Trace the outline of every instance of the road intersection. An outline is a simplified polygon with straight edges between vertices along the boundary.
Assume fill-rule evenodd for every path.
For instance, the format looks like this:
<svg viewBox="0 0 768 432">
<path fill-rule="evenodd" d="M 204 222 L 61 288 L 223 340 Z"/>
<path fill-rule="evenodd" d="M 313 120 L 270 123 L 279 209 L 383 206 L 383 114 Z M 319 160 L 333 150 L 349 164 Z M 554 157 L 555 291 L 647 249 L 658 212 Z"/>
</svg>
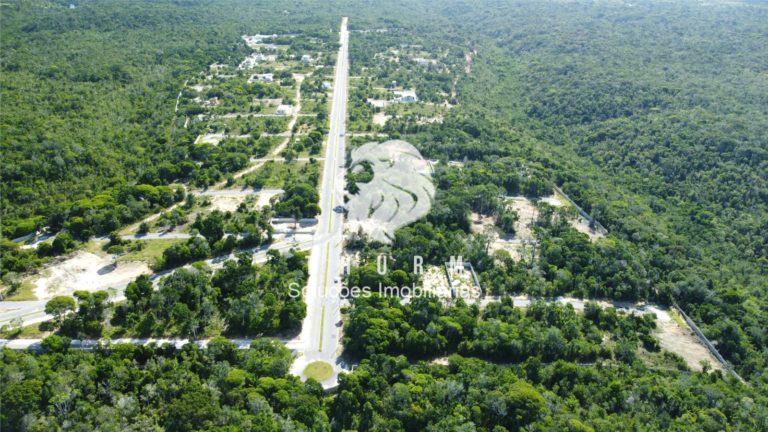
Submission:
<svg viewBox="0 0 768 432">
<path fill-rule="evenodd" d="M 290 249 L 311 250 L 309 261 L 309 278 L 305 293 L 307 312 L 300 335 L 292 341 L 283 341 L 299 354 L 292 370 L 296 375 L 301 376 L 306 365 L 312 362 L 321 361 L 331 364 L 334 369 L 333 376 L 322 383 L 327 388 L 335 386 L 339 371 L 346 369 L 338 362 L 341 353 L 340 300 L 338 293 L 340 282 L 344 214 L 333 210 L 344 203 L 345 153 L 345 140 L 348 76 L 348 42 L 347 17 L 342 17 L 339 40 L 340 44 L 335 72 L 328 139 L 324 158 L 318 160 L 324 162 L 322 178 L 319 187 L 319 204 L 321 211 L 312 240 L 300 242 L 280 242 L 254 250 L 254 262 L 265 261 L 267 249 L 285 250 Z M 24 302 L 0 302 L 0 325 L 9 323 L 13 318 L 22 317 L 25 325 L 42 322 L 52 318 L 44 312 L 45 300 Z M 115 287 L 111 297 L 112 302 L 124 299 L 123 292 L 129 281 Z M 27 340 L 1 343 L 10 347 L 34 344 L 36 340 Z M 228 257 L 218 257 L 207 261 L 212 268 L 220 267 Z M 151 276 L 155 283 L 168 271 Z M 127 340 L 130 343 L 148 343 L 149 340 Z M 182 339 L 169 339 L 164 341 L 178 342 Z M 90 341 L 80 341 L 86 345 Z"/>
</svg>

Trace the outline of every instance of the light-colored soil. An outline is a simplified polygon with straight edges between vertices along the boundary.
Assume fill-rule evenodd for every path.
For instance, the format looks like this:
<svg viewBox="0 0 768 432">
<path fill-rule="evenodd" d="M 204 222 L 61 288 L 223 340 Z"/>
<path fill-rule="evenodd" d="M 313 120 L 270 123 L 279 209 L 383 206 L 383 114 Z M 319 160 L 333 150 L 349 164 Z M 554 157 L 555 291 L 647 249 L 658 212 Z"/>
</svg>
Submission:
<svg viewBox="0 0 768 432">
<path fill-rule="evenodd" d="M 692 370 L 702 371 L 701 362 L 706 361 L 709 365 L 711 370 L 723 370 L 722 366 L 699 341 L 682 319 L 674 319 L 675 312 L 655 305 L 647 305 L 644 309 L 635 304 L 623 302 L 598 301 L 593 301 L 603 308 L 616 308 L 624 313 L 646 314 L 651 313 L 655 315 L 657 327 L 656 333 L 662 349 L 679 355 Z M 557 302 L 572 305 L 576 311 L 583 312 L 585 305 L 588 301 L 571 297 L 558 297 Z M 527 308 L 534 299 L 527 296 L 522 295 L 513 297 L 514 307 Z M 501 298 L 492 296 L 487 296 L 479 301 L 479 307 L 484 307 L 491 303 L 498 302 Z"/>
<path fill-rule="evenodd" d="M 467 74 L 471 74 L 472 68 L 473 54 L 472 52 L 469 52 L 465 53 L 465 73 Z"/>
<path fill-rule="evenodd" d="M 149 266 L 143 262 L 129 262 L 114 264 L 115 255 L 107 254 L 103 256 L 83 251 L 78 251 L 72 256 L 60 262 L 53 264 L 45 269 L 44 274 L 34 281 L 36 297 L 41 300 L 45 300 L 57 295 L 71 295 L 75 290 L 98 291 L 125 284 L 140 275 L 151 273 Z"/>
<path fill-rule="evenodd" d="M 211 86 L 209 85 L 198 84 L 190 86 L 190 88 L 199 93 L 207 90 L 211 88 Z"/>
<path fill-rule="evenodd" d="M 585 234 L 589 237 L 590 241 L 594 242 L 599 239 L 604 237 L 604 234 L 594 230 L 589 227 L 589 222 L 585 219 L 579 215 L 578 219 L 572 220 L 568 223 L 575 229 L 580 232 Z"/>
<path fill-rule="evenodd" d="M 270 204 L 270 200 L 277 195 L 281 194 L 281 191 L 274 190 L 266 191 L 267 190 L 258 192 L 258 195 L 256 203 L 256 208 L 262 208 Z"/>
<path fill-rule="evenodd" d="M 438 365 L 447 366 L 449 365 L 449 361 L 448 357 L 438 357 L 440 358 L 436 358 L 431 361 L 431 364 Z"/>
<path fill-rule="evenodd" d="M 207 208 L 212 211 L 217 210 L 224 212 L 235 212 L 241 203 L 245 201 L 246 196 L 211 196 L 211 206 Z"/>
<path fill-rule="evenodd" d="M 371 105 L 376 108 L 384 108 L 388 106 L 389 105 L 389 101 L 378 99 L 367 99 L 367 102 Z"/>
<path fill-rule="evenodd" d="M 420 118 L 417 122 L 417 124 L 431 124 L 435 123 L 442 124 L 443 122 L 443 116 L 441 115 L 436 115 L 438 116 L 430 117 L 424 117 Z"/>
<path fill-rule="evenodd" d="M 388 121 L 388 120 L 392 117 L 384 113 L 375 113 L 373 116 L 372 121 L 374 125 L 385 126 Z"/>
<path fill-rule="evenodd" d="M 427 266 L 421 277 L 422 288 L 427 292 L 441 298 L 451 298 L 451 295 L 447 278 L 444 269 L 440 266 Z"/>
<path fill-rule="evenodd" d="M 519 219 L 515 226 L 516 233 L 515 238 L 522 240 L 533 239 L 533 234 L 531 230 L 531 225 L 536 219 L 538 215 L 538 211 L 532 201 L 525 197 L 508 197 L 507 199 L 510 204 L 518 213 Z M 574 229 L 587 235 L 592 242 L 604 237 L 602 233 L 590 229 L 588 221 L 580 215 L 568 221 Z M 546 203 L 555 207 L 567 207 L 571 205 L 563 198 L 558 195 L 550 195 L 552 196 L 542 197 L 539 201 Z"/>
<path fill-rule="evenodd" d="M 590 229 L 588 220 L 579 214 L 573 219 L 569 220 L 569 224 L 578 231 L 587 235 L 590 239 L 590 241 L 594 242 L 604 237 L 603 233 Z M 566 199 L 559 194 L 555 193 L 554 195 L 542 198 L 539 200 L 555 207 L 570 207 L 571 205 Z"/>
<path fill-rule="evenodd" d="M 531 226 L 538 216 L 538 212 L 533 202 L 524 197 L 510 197 L 508 201 L 510 205 L 518 214 L 518 219 L 515 225 L 515 238 L 521 240 L 531 240 L 535 238 L 531 229 Z"/>
<path fill-rule="evenodd" d="M 206 134 L 198 136 L 196 140 L 196 144 L 202 144 L 206 143 L 214 145 L 219 145 L 220 141 L 224 139 L 224 133 L 217 133 L 215 134 Z"/>
<path fill-rule="evenodd" d="M 698 371 L 702 370 L 701 362 L 705 361 L 709 363 L 711 370 L 723 370 L 722 366 L 707 349 L 706 347 L 701 344 L 693 333 L 686 325 L 683 329 L 671 316 L 669 311 L 658 309 L 653 311 L 657 317 L 657 336 L 663 349 L 674 353 L 682 357 L 690 368 Z"/>
<path fill-rule="evenodd" d="M 479 288 L 474 283 L 471 271 L 468 269 L 461 270 L 460 267 L 456 269 L 449 268 L 449 273 L 453 286 L 456 291 L 458 297 L 466 299 L 479 299 L 481 294 Z"/>
<path fill-rule="evenodd" d="M 495 225 L 496 218 L 493 216 L 483 216 L 476 212 L 472 212 L 471 217 L 471 232 L 475 234 L 482 234 L 488 232 L 489 229 L 493 229 Z"/>
</svg>

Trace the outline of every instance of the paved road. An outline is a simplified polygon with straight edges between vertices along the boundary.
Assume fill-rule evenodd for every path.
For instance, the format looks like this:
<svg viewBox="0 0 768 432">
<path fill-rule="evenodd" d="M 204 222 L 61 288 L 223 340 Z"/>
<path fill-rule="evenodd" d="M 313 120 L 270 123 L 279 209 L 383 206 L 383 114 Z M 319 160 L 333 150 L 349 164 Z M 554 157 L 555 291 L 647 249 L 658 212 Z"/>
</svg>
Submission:
<svg viewBox="0 0 768 432">
<path fill-rule="evenodd" d="M 340 299 L 338 294 L 341 266 L 343 214 L 333 211 L 334 207 L 343 204 L 345 161 L 344 140 L 347 103 L 348 69 L 348 41 L 347 18 L 343 16 L 340 31 L 340 45 L 335 73 L 329 133 L 322 179 L 319 190 L 321 213 L 315 235 L 317 240 L 311 250 L 309 266 L 309 278 L 306 290 L 307 315 L 302 327 L 300 355 L 294 363 L 291 371 L 299 376 L 307 364 L 313 361 L 325 361 L 334 366 L 335 373 L 332 378 L 322 383 L 326 388 L 336 386 L 337 376 L 342 367 L 337 363 L 340 352 L 341 327 L 336 324 L 340 322 Z"/>
<path fill-rule="evenodd" d="M 0 326 L 7 324 L 15 318 L 23 318 L 23 325 L 29 325 L 51 320 L 52 316 L 46 314 L 44 310 L 47 300 L 33 300 L 31 301 L 0 301 Z M 311 249 L 315 242 L 324 240 L 328 236 L 314 237 L 309 240 L 298 240 L 294 235 L 289 238 L 277 240 L 270 244 L 249 250 L 253 253 L 253 263 L 266 263 L 268 250 L 273 249 L 280 251 L 286 251 L 292 248 L 305 251 Z M 110 287 L 110 301 L 124 301 L 124 288 L 135 279 L 131 277 L 125 281 Z M 236 259 L 234 254 L 212 258 L 204 261 L 213 269 L 221 268 L 227 259 Z M 150 277 L 156 286 L 160 278 L 171 273 L 176 269 L 153 274 Z"/>
<path fill-rule="evenodd" d="M 234 118 L 243 117 L 254 117 L 258 118 L 269 117 L 292 118 L 290 114 L 270 114 L 248 113 L 227 113 L 229 114 L 211 115 L 211 120 L 222 119 Z M 300 117 L 315 117 L 318 115 L 315 113 L 300 113 L 294 108 L 295 113 L 292 115 Z"/>
<path fill-rule="evenodd" d="M 251 158 L 251 162 L 267 162 L 271 161 L 280 162 L 284 162 L 286 161 L 285 157 L 272 157 L 270 158 Z M 300 157 L 298 158 L 293 158 L 292 161 L 304 162 L 319 161 L 324 161 L 325 159 L 321 157 L 315 157 L 317 158 L 309 157 Z"/>
<path fill-rule="evenodd" d="M 283 189 L 260 189 L 242 188 L 240 189 L 226 189 L 216 190 L 210 189 L 199 192 L 195 192 L 194 195 L 201 196 L 235 197 L 263 194 L 274 195 L 285 192 Z"/>
<path fill-rule="evenodd" d="M 312 240 L 300 242 L 290 241 L 272 245 L 274 249 L 311 249 L 308 286 L 306 290 L 307 314 L 299 337 L 285 342 L 290 346 L 295 346 L 301 355 L 294 364 L 294 373 L 300 374 L 306 364 L 319 359 L 334 365 L 334 376 L 322 384 L 327 388 L 336 386 L 338 372 L 344 368 L 338 362 L 340 350 L 341 327 L 336 325 L 340 322 L 340 298 L 337 293 L 341 266 L 343 215 L 332 210 L 343 203 L 344 183 L 344 139 L 347 104 L 348 66 L 348 41 L 347 18 L 343 17 L 340 30 L 340 45 L 335 74 L 329 137 L 326 149 L 325 161 L 322 180 L 320 186 L 320 205 L 322 213 Z M 44 301 L 29 302 L 0 302 L 0 326 L 16 316 L 22 316 L 26 325 L 52 319 L 44 313 Z M 124 299 L 123 292 L 127 283 L 122 286 L 114 287 L 116 292 L 110 299 L 117 302 Z M 261 247 L 254 256 L 254 262 L 265 261 L 268 247 Z M 221 267 L 228 257 L 219 257 L 207 261 L 212 268 Z M 33 344 L 40 342 L 33 340 L 11 342 L 0 340 L 0 345 Z M 154 282 L 171 271 L 151 276 Z M 175 339 L 168 342 L 183 345 L 187 340 Z M 81 345 L 93 344 L 97 341 L 80 341 Z M 137 343 L 149 343 L 149 340 L 133 340 Z"/>
<path fill-rule="evenodd" d="M 176 232 L 166 232 L 162 233 L 157 232 L 153 233 L 137 234 L 122 235 L 120 239 L 127 240 L 153 240 L 176 239 L 187 239 L 192 237 L 192 235 L 188 233 Z"/>
<path fill-rule="evenodd" d="M 94 349 L 97 345 L 116 344 L 129 344 L 145 346 L 152 344 L 159 346 L 169 344 L 178 349 L 189 343 L 193 343 L 202 348 L 206 348 L 211 339 L 202 339 L 192 340 L 184 338 L 120 338 L 110 340 L 104 339 L 100 340 L 92 339 L 81 340 L 75 339 L 71 341 L 70 348 L 75 349 L 90 350 Z M 5 347 L 14 350 L 42 350 L 42 339 L 22 339 L 14 340 L 0 339 L 0 348 Z M 261 338 L 257 339 L 245 338 L 229 338 L 229 341 L 235 344 L 238 349 L 249 349 L 252 341 L 256 340 L 273 339 L 282 342 L 290 349 L 296 349 L 295 343 L 293 340 L 281 338 Z"/>
</svg>

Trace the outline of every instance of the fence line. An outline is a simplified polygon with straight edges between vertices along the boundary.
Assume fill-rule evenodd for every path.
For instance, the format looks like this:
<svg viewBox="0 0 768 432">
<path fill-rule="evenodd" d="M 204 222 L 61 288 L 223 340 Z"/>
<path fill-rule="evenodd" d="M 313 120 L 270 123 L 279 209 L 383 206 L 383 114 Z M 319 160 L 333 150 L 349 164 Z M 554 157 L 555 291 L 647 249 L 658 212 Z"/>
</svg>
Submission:
<svg viewBox="0 0 768 432">
<path fill-rule="evenodd" d="M 588 220 L 596 229 L 601 235 L 606 235 L 608 231 L 604 226 L 583 209 L 566 193 L 559 187 L 555 184 L 553 184 L 554 189 L 559 193 L 573 206 L 577 209 L 581 216 Z"/>
<path fill-rule="evenodd" d="M 699 340 L 722 365 L 726 370 L 738 379 L 742 383 L 746 384 L 746 382 L 722 356 L 716 348 L 703 333 L 694 322 L 677 304 L 673 304 L 673 308 L 680 314 Z"/>
</svg>

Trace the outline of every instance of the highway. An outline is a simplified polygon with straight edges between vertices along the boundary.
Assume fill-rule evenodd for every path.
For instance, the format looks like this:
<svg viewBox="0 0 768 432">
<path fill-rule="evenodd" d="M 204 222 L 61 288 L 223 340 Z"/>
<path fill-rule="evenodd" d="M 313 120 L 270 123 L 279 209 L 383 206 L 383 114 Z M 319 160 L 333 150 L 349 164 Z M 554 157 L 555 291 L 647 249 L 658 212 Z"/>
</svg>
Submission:
<svg viewBox="0 0 768 432">
<path fill-rule="evenodd" d="M 337 362 L 340 352 L 341 327 L 337 325 L 340 321 L 340 299 L 338 293 L 341 269 L 343 213 L 338 213 L 333 210 L 336 206 L 343 205 L 344 187 L 345 140 L 348 76 L 348 43 L 347 18 L 343 16 L 340 29 L 340 46 L 337 59 L 334 81 L 328 140 L 325 152 L 325 160 L 321 182 L 319 189 L 321 213 L 315 233 L 316 240 L 311 250 L 309 266 L 309 278 L 305 293 L 307 313 L 299 339 L 301 341 L 300 354 L 294 363 L 292 371 L 295 375 L 301 375 L 305 366 L 314 361 L 324 361 L 334 366 L 334 375 L 322 383 L 327 388 L 335 385 L 338 373 L 342 368 Z"/>
</svg>

